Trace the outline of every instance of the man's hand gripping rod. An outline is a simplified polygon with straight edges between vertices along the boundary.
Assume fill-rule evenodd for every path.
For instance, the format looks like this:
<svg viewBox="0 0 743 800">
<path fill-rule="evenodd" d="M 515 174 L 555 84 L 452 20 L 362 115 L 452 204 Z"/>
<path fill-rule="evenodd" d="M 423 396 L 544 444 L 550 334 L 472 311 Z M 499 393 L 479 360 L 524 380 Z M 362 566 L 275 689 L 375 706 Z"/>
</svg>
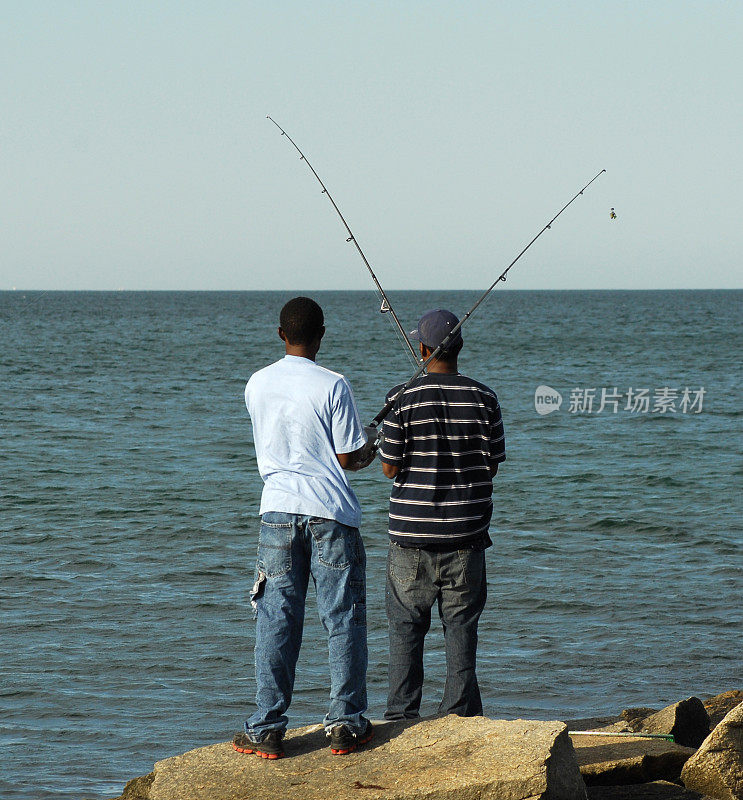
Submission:
<svg viewBox="0 0 743 800">
<path fill-rule="evenodd" d="M 500 281 L 505 281 L 508 272 L 544 232 L 549 229 L 556 219 L 602 174 L 607 171 L 603 169 L 586 184 L 534 237 L 521 251 L 505 269 L 450 332 L 444 340 L 420 366 L 409 380 L 399 391 L 395 396 L 390 399 L 370 423 L 368 427 L 377 428 L 391 410 L 398 397 L 411 386 L 414 381 L 423 373 L 430 362 L 439 356 L 441 352 L 445 350 L 456 334 L 464 324 Z"/>
</svg>

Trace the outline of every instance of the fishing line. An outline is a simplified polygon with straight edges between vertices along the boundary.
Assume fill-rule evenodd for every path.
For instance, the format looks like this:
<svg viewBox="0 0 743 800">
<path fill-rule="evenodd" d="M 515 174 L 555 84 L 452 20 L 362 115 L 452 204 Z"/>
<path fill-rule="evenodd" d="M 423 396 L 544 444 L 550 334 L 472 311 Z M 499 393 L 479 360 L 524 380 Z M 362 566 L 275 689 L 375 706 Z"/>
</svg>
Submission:
<svg viewBox="0 0 743 800">
<path fill-rule="evenodd" d="M 354 244 L 372 278 L 376 288 L 378 298 L 380 302 L 380 313 L 389 314 L 395 333 L 407 350 L 414 366 L 419 368 L 420 360 L 398 318 L 389 300 L 350 227 L 324 183 L 299 147 L 289 135 L 271 116 L 267 114 L 267 117 L 289 141 L 300 155 L 300 160 L 304 161 L 322 187 L 322 193 L 326 194 L 332 205 L 342 222 L 348 234 L 346 241 Z"/>
<path fill-rule="evenodd" d="M 414 381 L 423 373 L 428 364 L 447 348 L 453 338 L 464 324 L 472 315 L 500 282 L 505 282 L 509 271 L 536 241 L 578 197 L 583 195 L 584 191 L 606 170 L 602 169 L 557 212 L 547 223 L 529 242 L 519 253 L 480 297 L 472 307 L 452 329 L 441 343 L 419 367 L 408 381 L 385 405 L 369 424 L 370 427 L 377 427 L 387 415 L 400 395 L 409 388 Z"/>
<path fill-rule="evenodd" d="M 43 290 L 39 296 L 28 299 L 23 294 L 23 302 L 21 306 L 21 310 L 25 310 L 35 305 L 42 300 L 44 296 L 48 294 L 51 290 Z"/>
</svg>

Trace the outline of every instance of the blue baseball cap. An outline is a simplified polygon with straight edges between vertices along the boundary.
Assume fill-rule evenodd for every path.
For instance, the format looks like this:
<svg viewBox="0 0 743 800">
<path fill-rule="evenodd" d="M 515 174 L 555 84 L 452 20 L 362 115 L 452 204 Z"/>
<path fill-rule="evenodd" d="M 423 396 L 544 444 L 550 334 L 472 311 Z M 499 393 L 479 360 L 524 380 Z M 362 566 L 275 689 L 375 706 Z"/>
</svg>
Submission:
<svg viewBox="0 0 743 800">
<path fill-rule="evenodd" d="M 416 329 L 410 332 L 410 336 L 432 350 L 439 346 L 444 340 L 452 329 L 459 323 L 459 319 L 450 311 L 443 309 L 437 309 L 425 313 L 420 319 Z M 462 342 L 461 330 L 458 330 L 447 349 Z"/>
</svg>

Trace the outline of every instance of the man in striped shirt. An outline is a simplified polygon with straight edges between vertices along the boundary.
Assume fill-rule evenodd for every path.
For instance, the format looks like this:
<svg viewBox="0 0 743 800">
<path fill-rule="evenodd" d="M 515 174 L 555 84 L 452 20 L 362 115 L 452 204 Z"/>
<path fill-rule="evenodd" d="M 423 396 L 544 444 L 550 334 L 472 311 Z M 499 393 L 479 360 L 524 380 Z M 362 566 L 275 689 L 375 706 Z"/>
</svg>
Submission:
<svg viewBox="0 0 743 800">
<path fill-rule="evenodd" d="M 485 549 L 492 544 L 488 531 L 492 510 L 492 479 L 505 456 L 505 441 L 498 398 L 490 388 L 457 372 L 457 359 L 463 343 L 459 331 L 446 350 L 429 364 L 428 371 L 399 396 L 384 423 L 380 456 L 385 476 L 394 480 L 390 499 L 389 522 L 390 546 L 388 560 L 386 595 L 390 647 L 387 719 L 418 718 L 422 694 L 424 638 L 430 627 L 432 605 L 437 602 L 445 637 L 447 676 L 439 713 L 472 716 L 482 714 L 482 704 L 476 674 L 477 625 L 486 600 Z M 424 315 L 411 335 L 420 342 L 421 356 L 426 360 L 459 321 L 451 312 L 439 308 Z M 400 392 L 400 385 L 391 390 L 388 399 Z"/>
</svg>

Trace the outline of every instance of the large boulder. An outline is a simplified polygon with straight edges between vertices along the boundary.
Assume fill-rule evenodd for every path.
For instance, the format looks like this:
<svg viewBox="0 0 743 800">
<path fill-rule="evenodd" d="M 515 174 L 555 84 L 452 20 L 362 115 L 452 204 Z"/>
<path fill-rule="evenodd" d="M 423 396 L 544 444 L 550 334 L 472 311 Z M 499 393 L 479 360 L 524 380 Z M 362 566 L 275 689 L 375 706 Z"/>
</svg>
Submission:
<svg viewBox="0 0 743 800">
<path fill-rule="evenodd" d="M 234 752 L 229 742 L 205 747 L 156 763 L 152 774 L 128 783 L 121 800 L 329 800 L 518 800 L 586 800 L 586 791 L 565 724 L 560 722 L 490 720 L 482 717 L 462 718 L 452 715 L 408 725 L 401 723 L 376 723 L 376 738 L 357 752 L 346 756 L 331 756 L 321 725 L 291 730 L 286 739 L 286 758 L 272 761 Z"/>
<path fill-rule="evenodd" d="M 727 714 L 705 741 L 694 756 L 685 764 L 681 777 L 686 787 L 709 795 L 720 800 L 743 800 L 743 702 Z"/>
<path fill-rule="evenodd" d="M 588 789 L 589 800 L 709 800 L 698 793 L 670 782 L 662 781 L 624 786 L 592 787 Z"/>
<path fill-rule="evenodd" d="M 683 766 L 694 753 L 694 749 L 660 739 L 611 736 L 575 735 L 573 742 L 581 773 L 587 786 L 608 786 L 638 784 L 659 780 L 672 781 L 679 780 Z"/>
<path fill-rule="evenodd" d="M 710 722 L 708 714 L 702 701 L 696 697 L 689 698 L 673 704 L 657 712 L 653 712 L 649 709 L 626 709 L 622 715 L 631 731 L 672 735 L 676 743 L 689 747 L 698 748 L 709 734 L 710 730 Z"/>
<path fill-rule="evenodd" d="M 704 701 L 704 705 L 710 718 L 710 728 L 714 729 L 731 710 L 743 702 L 743 691 L 739 690 L 730 690 L 714 696 Z"/>
<path fill-rule="evenodd" d="M 622 717 L 612 716 L 599 716 L 593 717 L 568 719 L 564 721 L 570 731 L 579 731 L 614 730 L 613 726 L 617 723 L 622 723 Z"/>
<path fill-rule="evenodd" d="M 647 718 L 657 713 L 659 709 L 646 707 L 631 707 L 623 710 L 618 721 L 624 721 L 629 726 L 627 729 L 633 728 L 639 730 L 641 729 L 642 722 Z"/>
<path fill-rule="evenodd" d="M 665 716 L 669 709 L 674 709 L 674 720 L 681 713 L 688 717 L 693 716 L 698 726 L 697 734 L 704 733 L 705 720 L 699 710 L 694 698 L 669 706 L 661 711 L 656 708 L 641 707 L 624 709 L 619 716 L 601 716 L 578 719 L 566 720 L 569 729 L 575 731 L 593 730 L 639 732 L 644 730 L 645 721 L 656 715 Z M 708 717 L 709 730 L 713 730 L 727 713 L 743 701 L 743 690 L 727 690 L 705 700 L 703 705 Z M 652 731 L 666 733 L 671 731 Z"/>
</svg>

